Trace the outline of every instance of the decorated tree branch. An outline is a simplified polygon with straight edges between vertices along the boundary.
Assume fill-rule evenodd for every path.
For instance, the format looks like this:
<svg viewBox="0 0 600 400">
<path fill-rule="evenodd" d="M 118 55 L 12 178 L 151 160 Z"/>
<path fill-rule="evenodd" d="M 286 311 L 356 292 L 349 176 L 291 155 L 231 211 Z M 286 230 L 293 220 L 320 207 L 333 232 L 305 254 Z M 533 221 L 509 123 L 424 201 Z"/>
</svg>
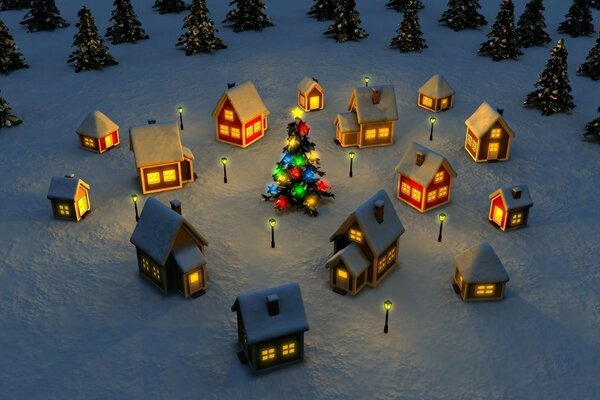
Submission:
<svg viewBox="0 0 600 400">
<path fill-rule="evenodd" d="M 568 12 L 565 17 L 565 20 L 559 25 L 558 32 L 565 33 L 572 37 L 589 36 L 595 32 L 592 21 L 592 15 L 590 7 L 589 0 L 574 0 Z"/>
<path fill-rule="evenodd" d="M 544 9 L 543 0 L 530 0 L 526 5 L 523 13 L 520 17 L 517 24 L 517 31 L 518 42 L 521 47 L 526 48 L 534 46 L 543 46 L 551 41 L 551 39 L 546 31 L 545 32 L 546 25 L 543 13 Z"/>
<path fill-rule="evenodd" d="M 518 40 L 514 20 L 514 5 L 511 0 L 503 0 L 501 4 L 499 13 L 497 15 L 496 20 L 487 36 L 489 40 L 482 44 L 478 52 L 481 54 L 491 56 L 494 61 L 498 61 L 508 59 L 515 59 L 522 54 L 519 48 Z"/>
<path fill-rule="evenodd" d="M 311 8 L 306 14 L 315 18 L 320 21 L 330 20 L 334 20 L 334 14 L 336 6 L 336 0 L 314 0 L 315 2 Z"/>
<path fill-rule="evenodd" d="M 417 6 L 417 2 L 413 0 L 408 0 L 405 6 L 403 20 L 397 30 L 398 35 L 391 40 L 390 45 L 392 47 L 396 47 L 403 53 L 408 52 L 419 51 L 428 47 L 423 37 L 423 33 L 420 28 L 418 12 Z"/>
<path fill-rule="evenodd" d="M 448 0 L 448 8 L 437 22 L 444 23 L 455 31 L 460 31 L 466 29 L 477 29 L 482 26 L 487 25 L 487 21 L 483 15 L 478 11 L 481 7 L 478 0 Z"/>
<path fill-rule="evenodd" d="M 338 1 L 335 11 L 334 21 L 324 33 L 324 35 L 330 35 L 335 38 L 336 42 L 357 41 L 369 35 L 361 26 L 361 20 L 359 12 L 356 9 L 356 5 L 355 0 L 338 0 Z"/>
<path fill-rule="evenodd" d="M 590 77 L 593 80 L 600 80 L 600 35 L 596 41 L 594 45 L 588 54 L 584 62 L 577 70 L 579 74 Z"/>
<path fill-rule="evenodd" d="M 218 30 L 214 27 L 214 23 L 209 15 L 209 11 L 204 0 L 193 0 L 191 6 L 190 14 L 184 20 L 183 29 L 187 31 L 180 36 L 176 45 L 184 48 L 187 56 L 202 53 L 212 53 L 217 50 L 228 48 L 219 37 L 215 37 Z"/>
<path fill-rule="evenodd" d="M 141 27 L 141 23 L 138 18 L 134 10 L 130 0 L 114 0 L 114 7 L 110 21 L 112 21 L 112 25 L 107 30 L 105 36 L 112 38 L 111 44 L 129 43 L 141 40 L 148 39 L 149 37 Z"/>
<path fill-rule="evenodd" d="M 267 8 L 265 4 L 262 0 L 233 0 L 228 4 L 235 7 L 226 14 L 226 18 L 221 22 L 233 25 L 234 32 L 238 32 L 250 30 L 262 30 L 262 29 L 273 25 L 270 19 L 263 10 Z"/>
<path fill-rule="evenodd" d="M 28 67 L 23 56 L 15 42 L 7 27 L 1 19 L 0 22 L 0 73 L 7 73 L 11 71 L 23 68 L 28 68 Z"/>
<path fill-rule="evenodd" d="M 174 13 L 179 13 L 190 8 L 183 0 L 156 0 L 155 4 L 154 4 L 153 8 L 161 14 Z"/>
<path fill-rule="evenodd" d="M 26 25 L 29 32 L 44 31 L 51 31 L 57 28 L 64 28 L 70 25 L 62 18 L 54 0 L 32 0 L 30 11 L 25 15 L 20 23 L 22 25 Z"/>
</svg>

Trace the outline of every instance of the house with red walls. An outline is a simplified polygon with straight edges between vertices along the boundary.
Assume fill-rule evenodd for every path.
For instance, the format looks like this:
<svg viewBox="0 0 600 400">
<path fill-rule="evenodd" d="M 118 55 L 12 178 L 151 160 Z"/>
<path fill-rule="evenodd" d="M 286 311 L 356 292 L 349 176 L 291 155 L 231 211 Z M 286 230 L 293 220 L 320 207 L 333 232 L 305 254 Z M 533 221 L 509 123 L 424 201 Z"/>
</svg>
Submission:
<svg viewBox="0 0 600 400">
<path fill-rule="evenodd" d="M 490 205 L 488 219 L 491 224 L 505 231 L 525 226 L 527 224 L 529 211 L 533 204 L 528 187 L 524 184 L 501 187 L 489 195 Z"/>
<path fill-rule="evenodd" d="M 119 130 L 119 126 L 104 114 L 99 111 L 93 111 L 88 114 L 77 129 L 76 132 L 79 137 L 80 146 L 84 149 L 100 153 L 102 153 L 111 148 L 116 146 L 120 143 Z"/>
</svg>

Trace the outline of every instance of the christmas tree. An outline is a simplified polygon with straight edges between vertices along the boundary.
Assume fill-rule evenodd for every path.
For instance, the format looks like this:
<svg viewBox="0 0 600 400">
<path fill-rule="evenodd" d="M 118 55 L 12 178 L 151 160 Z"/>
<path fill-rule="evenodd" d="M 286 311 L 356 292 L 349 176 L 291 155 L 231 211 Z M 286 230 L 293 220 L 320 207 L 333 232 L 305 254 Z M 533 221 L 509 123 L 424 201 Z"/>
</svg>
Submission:
<svg viewBox="0 0 600 400">
<path fill-rule="evenodd" d="M 0 11 L 11 10 L 18 10 L 31 7 L 31 0 L 0 0 Z"/>
<path fill-rule="evenodd" d="M 568 12 L 565 17 L 565 21 L 561 22 L 558 29 L 559 32 L 568 34 L 572 37 L 584 36 L 588 36 L 595 32 L 592 22 L 592 17 L 589 0 L 574 0 Z"/>
<path fill-rule="evenodd" d="M 417 6 L 417 2 L 413 0 L 408 0 L 405 7 L 403 20 L 397 30 L 398 35 L 391 39 L 390 46 L 398 48 L 402 53 L 415 51 L 419 51 L 424 48 L 428 47 L 425 43 L 420 26 Z"/>
<path fill-rule="evenodd" d="M 7 27 L 1 19 L 0 22 L 0 73 L 7 73 L 14 70 L 28 67 L 23 56 L 13 38 L 10 34 Z"/>
<path fill-rule="evenodd" d="M 519 50 L 518 40 L 514 22 L 514 6 L 511 0 L 503 0 L 501 4 L 499 13 L 497 15 L 496 20 L 487 36 L 489 39 L 487 42 L 483 43 L 478 51 L 481 54 L 487 54 L 495 61 L 507 59 L 515 59 L 523 53 Z"/>
<path fill-rule="evenodd" d="M 188 31 L 180 36 L 176 45 L 179 46 L 184 46 L 186 55 L 191 55 L 201 53 L 211 53 L 217 50 L 227 48 L 221 39 L 216 37 L 215 33 L 218 31 L 214 26 L 214 22 L 209 16 L 209 11 L 204 0 L 193 0 L 191 6 L 191 12 L 184 20 L 183 28 Z"/>
<path fill-rule="evenodd" d="M 600 116 L 586 124 L 585 128 L 585 132 L 584 135 L 587 136 L 595 136 L 596 139 L 600 139 Z M 600 115 L 600 106 L 597 111 Z"/>
<path fill-rule="evenodd" d="M 0 96 L 0 128 L 5 127 L 12 127 L 18 125 L 22 123 L 22 121 L 13 115 L 10 107 L 8 103 L 5 99 Z"/>
<path fill-rule="evenodd" d="M 315 2 L 311 8 L 307 13 L 307 15 L 317 18 L 317 20 L 321 21 L 328 20 L 332 20 L 334 17 L 334 13 L 336 6 L 336 0 L 314 0 Z"/>
<path fill-rule="evenodd" d="M 394 9 L 395 10 L 399 12 L 405 12 L 406 7 L 410 0 L 390 0 L 385 6 L 385 7 Z M 415 4 L 417 10 L 420 9 L 424 8 L 424 5 L 423 5 L 421 0 L 414 0 Z"/>
<path fill-rule="evenodd" d="M 235 8 L 229 11 L 226 15 L 226 18 L 221 22 L 232 24 L 234 32 L 237 32 L 249 30 L 262 30 L 262 29 L 273 25 L 268 16 L 263 11 L 266 7 L 265 3 L 261 0 L 232 0 L 229 4 L 230 6 L 235 5 Z"/>
<path fill-rule="evenodd" d="M 138 40 L 148 39 L 149 37 L 141 27 L 141 23 L 138 19 L 130 0 L 114 0 L 114 9 L 112 12 L 112 16 L 109 20 L 113 22 L 106 32 L 106 37 L 112 37 L 112 44 L 135 42 Z"/>
<path fill-rule="evenodd" d="M 80 29 L 74 37 L 73 46 L 78 47 L 69 57 L 67 63 L 75 63 L 75 72 L 78 72 L 95 69 L 100 69 L 106 66 L 119 64 L 109 53 L 104 43 L 103 39 L 99 36 L 95 22 L 90 10 L 83 6 L 78 13 L 79 22 L 75 26 Z"/>
<path fill-rule="evenodd" d="M 576 71 L 581 74 L 589 77 L 594 80 L 600 79 L 600 35 L 596 40 L 595 44 L 590 51 L 587 56 L 584 63 Z"/>
<path fill-rule="evenodd" d="M 32 0 L 30 11 L 24 16 L 20 24 L 27 25 L 28 32 L 43 31 L 51 31 L 57 28 L 63 28 L 71 25 L 65 21 L 60 15 L 60 13 L 55 4 L 54 0 Z"/>
<path fill-rule="evenodd" d="M 478 0 L 448 0 L 448 9 L 443 14 L 438 22 L 447 24 L 452 30 L 457 31 L 468 29 L 476 29 L 488 24 L 485 17 L 477 11 L 481 8 Z"/>
<path fill-rule="evenodd" d="M 549 115 L 557 112 L 568 111 L 572 110 L 575 106 L 571 93 L 571 89 L 567 69 L 568 69 L 567 60 L 568 54 L 563 39 L 560 39 L 555 48 L 551 51 L 551 56 L 546 65 L 545 69 L 539 77 L 535 85 L 536 89 L 527 95 L 524 105 L 530 107 L 534 107 L 542 111 L 542 115 Z"/>
<path fill-rule="evenodd" d="M 156 0 L 155 4 L 152 8 L 158 10 L 160 14 L 173 13 L 179 13 L 190 8 L 183 0 Z"/>
<path fill-rule="evenodd" d="M 330 191 L 330 186 L 328 182 L 321 178 L 326 174 L 319 169 L 319 159 L 314 150 L 316 145 L 310 141 L 308 135 L 310 126 L 297 117 L 294 122 L 288 124 L 288 135 L 287 144 L 283 149 L 283 157 L 276 164 L 272 172 L 272 176 L 276 184 L 269 184 L 267 188 L 267 194 L 261 194 L 264 200 L 272 201 L 277 210 L 286 210 L 291 207 L 295 207 L 314 217 L 318 215 L 317 208 L 322 197 L 335 197 Z"/>
<path fill-rule="evenodd" d="M 519 44 L 521 47 L 526 48 L 533 46 L 542 46 L 551 41 L 549 35 L 545 32 L 546 25 L 543 13 L 545 9 L 542 0 L 530 0 L 526 5 L 523 13 L 520 17 L 517 24 L 517 35 Z"/>
<path fill-rule="evenodd" d="M 326 32 L 325 30 L 324 35 L 331 35 L 335 38 L 336 42 L 355 41 L 368 36 L 368 33 L 360 26 L 361 22 L 359 13 L 356 9 L 355 0 L 338 0 L 335 12 L 334 20 Z"/>
</svg>

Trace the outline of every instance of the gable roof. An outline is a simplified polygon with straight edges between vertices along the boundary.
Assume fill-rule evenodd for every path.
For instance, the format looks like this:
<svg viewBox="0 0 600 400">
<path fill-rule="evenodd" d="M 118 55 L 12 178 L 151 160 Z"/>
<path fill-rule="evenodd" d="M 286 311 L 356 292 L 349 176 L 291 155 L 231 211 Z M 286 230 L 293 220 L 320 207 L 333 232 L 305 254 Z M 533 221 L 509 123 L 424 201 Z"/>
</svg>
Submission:
<svg viewBox="0 0 600 400">
<path fill-rule="evenodd" d="M 360 129 L 357 118 L 356 114 L 351 112 L 337 114 L 336 119 L 338 121 L 341 132 L 358 132 Z"/>
<path fill-rule="evenodd" d="M 188 229 L 195 238 L 205 245 L 209 245 L 206 239 L 201 235 L 179 214 L 153 197 L 149 197 L 146 201 L 138 221 L 129 241 L 160 265 L 165 265 L 178 233 L 183 224 Z"/>
<path fill-rule="evenodd" d="M 434 75 L 423 85 L 422 85 L 418 91 L 422 94 L 429 97 L 438 99 L 447 97 L 451 96 L 455 94 L 455 92 L 450 86 L 443 76 L 439 75 Z"/>
<path fill-rule="evenodd" d="M 488 196 L 490 200 L 500 195 L 504 204 L 506 205 L 507 211 L 514 209 L 529 207 L 533 206 L 533 202 L 530 196 L 530 193 L 527 185 L 521 184 L 515 184 L 517 185 L 508 186 L 500 188 L 495 191 Z M 517 189 L 521 191 L 521 197 L 517 199 L 514 198 L 512 194 L 512 189 Z"/>
<path fill-rule="evenodd" d="M 514 138 L 515 134 L 506 123 L 502 116 L 486 102 L 483 102 L 478 108 L 465 122 L 468 128 L 479 138 L 483 137 L 492 127 L 497 121 L 499 121 L 508 134 Z"/>
<path fill-rule="evenodd" d="M 367 268 L 371 265 L 371 262 L 367 259 L 359 245 L 352 243 L 351 244 L 338 251 L 326 262 L 326 268 L 334 267 L 340 259 L 346 267 L 351 273 L 355 277 L 359 275 Z"/>
<path fill-rule="evenodd" d="M 324 94 L 326 92 L 325 91 L 319 83 L 313 79 L 308 77 L 304 77 L 298 84 L 296 88 L 296 89 L 302 93 L 308 93 L 315 86 L 317 87 L 320 92 Z"/>
<path fill-rule="evenodd" d="M 398 115 L 394 87 L 391 85 L 382 85 L 384 86 L 360 87 L 353 89 L 348 106 L 349 111 L 354 100 L 356 100 L 356 108 L 357 120 L 359 124 L 398 120 Z M 373 89 L 380 89 L 381 93 L 381 98 L 379 104 L 373 104 L 371 94 Z"/>
<path fill-rule="evenodd" d="M 90 185 L 89 185 L 81 179 L 77 179 L 73 177 L 52 177 L 47 195 L 47 199 L 64 200 L 69 200 L 74 201 L 78 190 L 80 186 L 88 190 L 90 189 Z"/>
<path fill-rule="evenodd" d="M 440 154 L 430 149 L 415 142 L 409 145 L 401 160 L 395 168 L 396 173 L 404 175 L 425 187 L 429 185 L 442 164 L 445 168 L 452 177 L 456 177 L 456 173 L 446 158 Z M 425 155 L 424 163 L 420 166 L 416 164 L 416 159 L 417 153 L 421 153 Z"/>
<path fill-rule="evenodd" d="M 237 85 L 223 93 L 212 113 L 215 117 L 220 111 L 226 99 L 229 98 L 233 108 L 239 119 L 244 122 L 259 114 L 269 115 L 269 111 L 263 102 L 255 86 L 250 80 L 240 85 Z"/>
<path fill-rule="evenodd" d="M 76 131 L 77 134 L 95 138 L 101 138 L 119 129 L 119 126 L 97 109 L 96 111 L 90 112 L 82 122 Z"/>
<path fill-rule="evenodd" d="M 248 344 L 252 345 L 263 341 L 306 331 L 309 329 L 304 308 L 301 292 L 298 283 L 289 283 L 280 286 L 244 294 L 237 297 L 231 308 L 232 311 L 239 311 L 245 328 Z M 279 299 L 279 313 L 273 316 L 269 316 L 267 305 L 267 296 L 276 294 Z"/>
<path fill-rule="evenodd" d="M 349 215 L 346 219 L 330 238 L 331 242 L 339 235 L 344 233 L 352 223 L 353 221 L 357 222 L 369 247 L 376 257 L 383 253 L 395 240 L 406 231 L 398 216 L 388 195 L 385 190 L 381 189 L 370 198 L 359 206 L 354 212 Z M 384 219 L 381 224 L 376 221 L 374 213 L 374 203 L 379 200 L 383 201 L 384 205 Z"/>
<path fill-rule="evenodd" d="M 455 266 L 459 269 L 465 281 L 469 283 L 496 283 L 509 281 L 509 277 L 502 263 L 493 249 L 490 244 L 485 241 L 468 249 L 454 257 Z"/>
<path fill-rule="evenodd" d="M 130 128 L 130 141 L 134 156 L 137 168 L 141 168 L 149 166 L 169 163 L 183 161 L 183 150 L 180 137 L 179 126 L 175 121 L 170 123 L 152 124 Z"/>
</svg>

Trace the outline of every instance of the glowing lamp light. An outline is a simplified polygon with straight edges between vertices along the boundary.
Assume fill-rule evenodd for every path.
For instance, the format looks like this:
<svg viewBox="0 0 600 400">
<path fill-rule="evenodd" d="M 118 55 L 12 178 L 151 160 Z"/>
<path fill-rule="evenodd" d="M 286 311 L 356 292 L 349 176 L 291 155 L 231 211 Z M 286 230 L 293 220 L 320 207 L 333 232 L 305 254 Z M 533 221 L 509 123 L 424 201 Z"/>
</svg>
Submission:
<svg viewBox="0 0 600 400">
<path fill-rule="evenodd" d="M 353 160 L 355 158 L 356 154 L 356 153 L 352 151 L 351 150 L 348 154 L 349 159 Z"/>
<path fill-rule="evenodd" d="M 440 242 L 442 241 L 442 237 L 443 223 L 444 222 L 446 218 L 446 214 L 444 213 L 440 213 L 438 217 L 440 222 L 440 226 L 438 238 L 438 242 Z"/>
<path fill-rule="evenodd" d="M 181 107 L 178 107 L 178 110 L 179 114 L 183 114 L 183 109 L 184 111 L 183 107 L 179 106 Z"/>
<path fill-rule="evenodd" d="M 224 183 L 226 183 L 228 182 L 227 175 L 227 170 L 226 168 L 228 161 L 227 157 L 222 157 L 221 160 L 222 166 L 223 164 L 224 179 Z"/>
<path fill-rule="evenodd" d="M 223 157 L 221 158 L 221 162 L 223 165 L 227 165 L 228 161 L 227 157 Z"/>
<path fill-rule="evenodd" d="M 368 86 L 370 80 L 369 76 L 365 76 L 364 79 L 365 86 Z"/>
<path fill-rule="evenodd" d="M 135 218 L 136 222 L 139 221 L 139 216 L 137 204 L 138 199 L 138 195 L 136 194 L 131 194 L 131 198 L 134 204 L 135 214 Z"/>
<path fill-rule="evenodd" d="M 178 109 L 179 116 L 180 122 L 180 129 L 183 130 L 184 130 L 183 123 L 183 117 L 182 119 L 183 111 L 183 107 L 179 106 Z"/>
<path fill-rule="evenodd" d="M 271 248 L 274 248 L 275 246 L 274 229 L 276 225 L 276 221 L 274 218 L 270 218 L 272 219 L 269 219 L 269 224 L 271 228 Z"/>
<path fill-rule="evenodd" d="M 442 222 L 445 221 L 446 217 L 446 214 L 444 213 L 440 213 L 438 218 L 440 218 L 438 219 Z"/>
<path fill-rule="evenodd" d="M 132 193 L 131 198 L 134 203 L 137 203 L 138 199 L 138 195 L 137 194 L 133 194 Z"/>
<path fill-rule="evenodd" d="M 431 124 L 435 124 L 436 122 L 436 118 L 435 116 L 431 116 L 430 119 L 429 118 Z"/>
<path fill-rule="evenodd" d="M 386 311 L 385 322 L 384 329 L 384 333 L 388 334 L 388 328 L 389 312 L 392 307 L 392 302 L 389 300 L 385 300 L 383 304 Z"/>
<path fill-rule="evenodd" d="M 431 124 L 430 135 L 429 140 L 432 141 L 433 139 L 433 134 L 434 126 L 436 122 L 436 118 L 435 116 L 431 116 L 429 119 Z"/>
<path fill-rule="evenodd" d="M 301 119 L 304 113 L 299 107 L 297 107 L 292 110 L 292 114 L 295 120 L 296 119 Z"/>
<path fill-rule="evenodd" d="M 388 311 L 392 308 L 393 303 L 391 302 L 393 301 L 387 300 L 383 302 L 384 306 L 384 308 L 387 312 Z"/>
<path fill-rule="evenodd" d="M 274 228 L 276 225 L 276 219 L 272 218 L 270 220 L 269 218 L 269 223 L 270 227 Z"/>
</svg>

